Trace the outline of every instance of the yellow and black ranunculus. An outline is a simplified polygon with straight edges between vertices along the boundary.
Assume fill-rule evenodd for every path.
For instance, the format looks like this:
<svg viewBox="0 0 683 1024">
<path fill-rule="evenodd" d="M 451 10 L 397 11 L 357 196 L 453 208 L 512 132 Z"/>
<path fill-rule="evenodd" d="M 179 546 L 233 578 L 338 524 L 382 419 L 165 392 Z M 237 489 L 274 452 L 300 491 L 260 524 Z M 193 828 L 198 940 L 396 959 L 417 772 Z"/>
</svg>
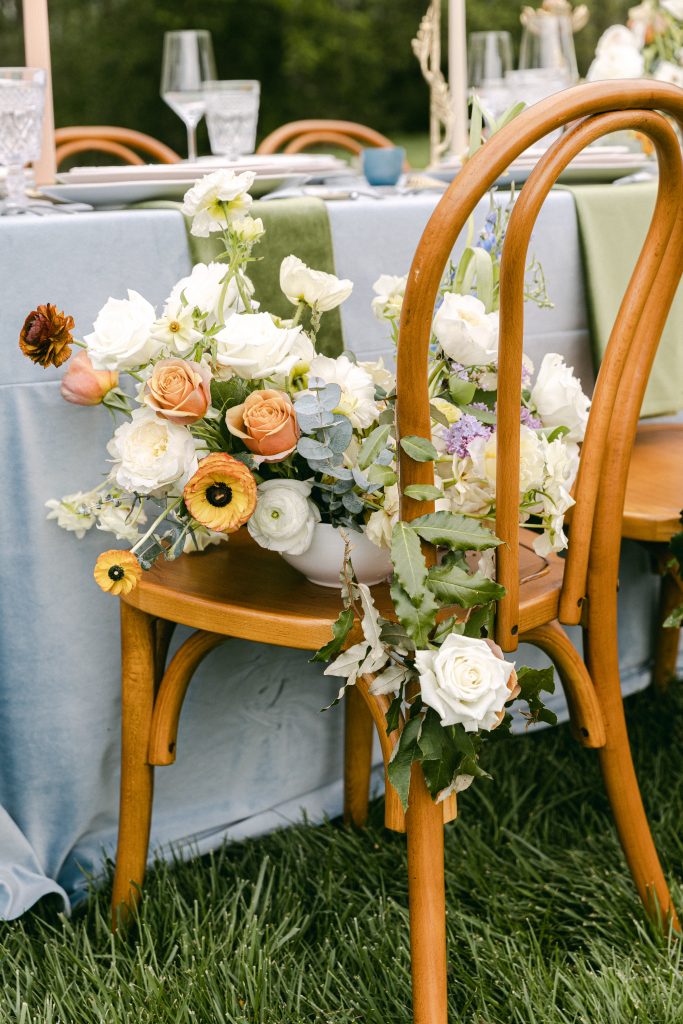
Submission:
<svg viewBox="0 0 683 1024">
<path fill-rule="evenodd" d="M 136 557 L 131 551 L 121 550 L 109 550 L 100 554 L 96 562 L 93 575 L 98 585 L 105 591 L 117 596 L 127 594 L 136 587 L 142 574 L 142 569 Z"/>
<path fill-rule="evenodd" d="M 216 532 L 231 533 L 239 529 L 251 516 L 256 506 L 257 497 L 256 482 L 250 470 L 240 461 L 225 453 L 213 453 L 202 460 L 197 471 L 184 488 L 183 496 L 185 504 L 191 516 L 198 522 Z"/>
</svg>

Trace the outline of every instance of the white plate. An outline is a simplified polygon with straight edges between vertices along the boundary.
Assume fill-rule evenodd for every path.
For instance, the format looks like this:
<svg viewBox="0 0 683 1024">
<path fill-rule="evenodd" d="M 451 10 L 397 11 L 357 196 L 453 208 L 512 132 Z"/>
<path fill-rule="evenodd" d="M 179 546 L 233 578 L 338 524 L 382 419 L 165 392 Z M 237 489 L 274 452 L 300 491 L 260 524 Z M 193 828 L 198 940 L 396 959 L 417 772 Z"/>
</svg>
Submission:
<svg viewBox="0 0 683 1024">
<path fill-rule="evenodd" d="M 559 183 L 610 183 L 621 177 L 649 169 L 656 171 L 656 163 L 641 154 L 634 154 L 615 156 L 605 160 L 596 158 L 592 152 L 587 159 L 575 159 L 558 178 Z M 520 159 L 511 165 L 508 169 L 498 180 L 497 184 L 503 185 L 514 183 L 520 184 L 526 181 L 536 165 L 536 159 Z M 437 168 L 429 171 L 430 175 L 445 181 L 451 181 L 457 174 L 461 167 L 450 166 Z"/>
<path fill-rule="evenodd" d="M 196 180 L 194 176 L 184 180 L 167 179 L 163 180 L 128 181 L 63 182 L 40 189 L 46 196 L 64 201 L 86 203 L 95 208 L 119 208 L 147 201 L 162 200 L 181 200 Z M 249 192 L 256 198 L 269 193 L 281 187 L 297 187 L 304 184 L 308 179 L 308 175 L 300 174 L 258 175 Z"/>
<path fill-rule="evenodd" d="M 288 155 L 248 157 L 233 163 L 218 157 L 201 158 L 195 162 L 183 162 L 172 164 L 93 166 L 75 167 L 56 176 L 59 184 L 86 183 L 178 180 L 193 181 L 218 169 L 229 169 L 237 172 L 254 171 L 258 177 L 291 174 L 330 174 L 347 169 L 348 164 L 334 157 L 303 154 Z"/>
</svg>

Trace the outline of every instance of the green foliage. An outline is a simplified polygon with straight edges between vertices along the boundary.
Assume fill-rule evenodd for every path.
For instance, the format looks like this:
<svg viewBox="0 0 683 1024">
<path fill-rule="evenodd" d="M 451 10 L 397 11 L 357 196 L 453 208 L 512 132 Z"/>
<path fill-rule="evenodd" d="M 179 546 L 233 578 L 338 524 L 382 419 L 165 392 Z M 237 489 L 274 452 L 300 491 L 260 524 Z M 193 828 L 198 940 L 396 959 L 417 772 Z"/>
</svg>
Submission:
<svg viewBox="0 0 683 1024">
<path fill-rule="evenodd" d="M 447 563 L 430 569 L 427 582 L 432 592 L 443 601 L 465 608 L 471 608 L 498 600 L 504 596 L 505 591 L 503 587 L 480 573 L 471 574 L 457 565 Z"/>
<path fill-rule="evenodd" d="M 399 620 L 417 648 L 422 648 L 426 647 L 430 634 L 435 624 L 438 605 L 432 593 L 426 589 L 422 591 L 419 603 L 415 603 L 395 579 L 391 585 L 391 596 Z"/>
<path fill-rule="evenodd" d="M 528 703 L 529 709 L 528 717 L 531 722 L 544 722 L 551 725 L 556 724 L 557 718 L 555 714 L 545 707 L 540 696 L 541 692 L 554 693 L 554 673 L 552 667 L 539 670 L 526 667 L 521 667 L 517 672 L 517 678 L 521 693 L 519 698 Z"/>
<path fill-rule="evenodd" d="M 401 447 L 410 458 L 416 462 L 425 462 L 432 461 L 437 458 L 437 453 L 431 441 L 425 438 L 415 435 L 410 435 L 401 438 L 400 443 Z"/>
<path fill-rule="evenodd" d="M 344 608 L 332 627 L 333 639 L 317 651 L 310 660 L 313 662 L 326 662 L 340 653 L 349 634 L 354 624 L 354 613 L 352 608 Z"/>
<path fill-rule="evenodd" d="M 441 511 L 419 517 L 411 522 L 411 526 L 423 540 L 435 545 L 442 545 L 454 550 L 482 550 L 500 545 L 500 541 L 491 531 L 473 519 L 446 511 Z"/>
<path fill-rule="evenodd" d="M 420 599 L 423 593 L 425 581 L 427 577 L 427 569 L 421 549 L 420 540 L 417 534 L 407 522 L 398 521 L 393 528 L 391 542 L 391 556 L 395 574 L 401 586 L 412 600 Z"/>
</svg>

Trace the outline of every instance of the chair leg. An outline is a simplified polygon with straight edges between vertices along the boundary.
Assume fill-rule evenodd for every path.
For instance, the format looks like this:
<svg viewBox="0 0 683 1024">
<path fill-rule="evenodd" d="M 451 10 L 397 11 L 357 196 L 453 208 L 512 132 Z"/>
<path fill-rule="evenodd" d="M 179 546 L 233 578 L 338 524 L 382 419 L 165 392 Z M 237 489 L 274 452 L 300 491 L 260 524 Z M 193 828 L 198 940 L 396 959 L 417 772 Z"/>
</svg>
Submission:
<svg viewBox="0 0 683 1024">
<path fill-rule="evenodd" d="M 668 572 L 663 575 L 661 580 L 660 599 L 654 649 L 654 660 L 652 676 L 652 682 L 657 691 L 661 693 L 665 692 L 670 684 L 675 678 L 677 656 L 679 647 L 680 629 L 664 627 L 663 623 L 666 619 L 679 605 L 683 604 L 683 594 L 678 580 Z"/>
<path fill-rule="evenodd" d="M 346 825 L 352 824 L 357 827 L 363 827 L 367 824 L 373 741 L 373 722 L 365 700 L 355 685 L 347 689 L 345 697 L 344 768 L 344 821 Z"/>
<path fill-rule="evenodd" d="M 620 684 L 616 626 L 615 620 L 612 630 L 607 622 L 603 629 L 584 630 L 584 651 L 589 672 L 594 682 L 603 713 L 606 741 L 599 753 L 604 783 L 623 850 L 638 893 L 648 915 L 666 931 L 671 925 L 677 932 L 680 928 L 675 909 L 664 876 L 644 808 L 632 759 L 626 725 Z"/>
<path fill-rule="evenodd" d="M 144 877 L 149 841 L 153 792 L 153 769 L 148 762 L 148 747 L 154 700 L 155 674 L 155 644 L 154 621 L 150 616 L 121 601 L 122 694 L 121 779 L 117 852 L 112 900 L 112 930 L 127 921 L 131 911 L 138 903 Z"/>
<path fill-rule="evenodd" d="M 445 902 L 443 813 L 441 806 L 434 803 L 427 789 L 421 767 L 415 763 L 412 769 L 409 806 L 406 815 L 408 854 L 408 867 L 414 1024 L 447 1024 L 448 1015 L 447 998 L 447 964 Z"/>
</svg>

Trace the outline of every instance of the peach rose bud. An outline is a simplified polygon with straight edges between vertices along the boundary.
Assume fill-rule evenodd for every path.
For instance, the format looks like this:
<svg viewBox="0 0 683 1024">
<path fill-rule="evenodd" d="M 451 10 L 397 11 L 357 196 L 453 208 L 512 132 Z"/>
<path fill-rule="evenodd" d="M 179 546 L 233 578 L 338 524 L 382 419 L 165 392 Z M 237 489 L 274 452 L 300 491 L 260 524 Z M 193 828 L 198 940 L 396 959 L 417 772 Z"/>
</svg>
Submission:
<svg viewBox="0 0 683 1024">
<path fill-rule="evenodd" d="M 63 398 L 72 403 L 85 406 L 93 406 L 101 403 L 106 395 L 114 388 L 118 386 L 119 375 L 117 371 L 95 370 L 86 351 L 82 349 L 70 362 L 61 381 L 60 390 Z"/>
<path fill-rule="evenodd" d="M 228 410 L 226 414 L 226 422 L 229 432 L 243 441 L 248 450 L 261 457 L 268 462 L 282 461 L 295 449 L 300 433 L 293 404 L 287 394 L 276 390 L 267 389 L 251 393 L 244 403 Z"/>
<path fill-rule="evenodd" d="M 146 383 L 143 397 L 143 401 L 159 415 L 179 425 L 188 425 L 196 422 L 207 414 L 210 404 L 210 389 L 211 373 L 208 367 L 202 364 L 177 358 L 161 360 L 155 364 L 151 376 Z"/>
</svg>

